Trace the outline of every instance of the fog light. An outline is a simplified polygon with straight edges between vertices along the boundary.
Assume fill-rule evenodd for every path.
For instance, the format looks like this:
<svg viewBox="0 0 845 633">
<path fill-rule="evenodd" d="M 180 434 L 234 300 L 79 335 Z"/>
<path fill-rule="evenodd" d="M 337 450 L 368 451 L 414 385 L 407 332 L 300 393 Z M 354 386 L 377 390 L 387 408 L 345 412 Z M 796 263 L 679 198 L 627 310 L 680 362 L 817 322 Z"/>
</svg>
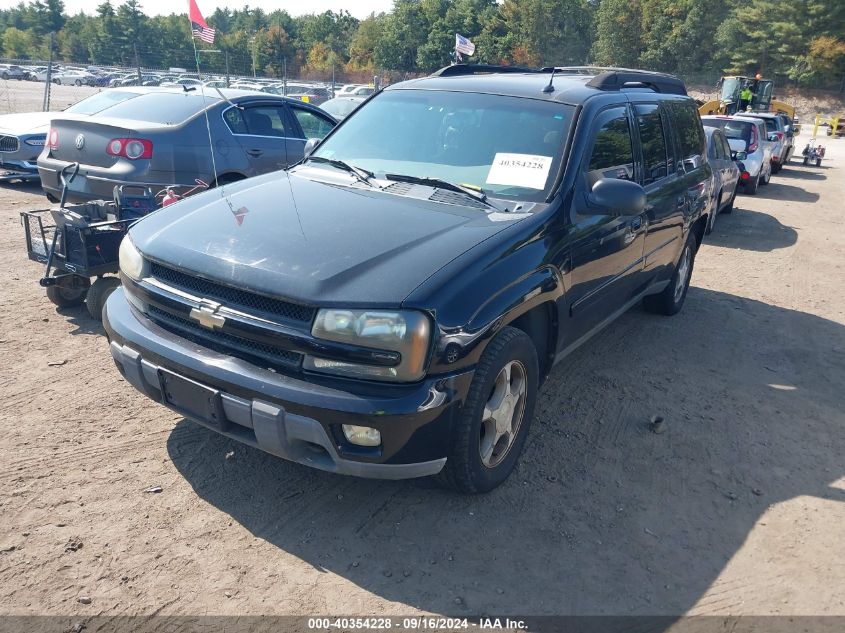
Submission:
<svg viewBox="0 0 845 633">
<path fill-rule="evenodd" d="M 377 429 L 370 427 L 343 424 L 342 429 L 346 438 L 350 443 L 361 446 L 373 447 L 381 445 L 381 437 L 380 433 Z"/>
</svg>

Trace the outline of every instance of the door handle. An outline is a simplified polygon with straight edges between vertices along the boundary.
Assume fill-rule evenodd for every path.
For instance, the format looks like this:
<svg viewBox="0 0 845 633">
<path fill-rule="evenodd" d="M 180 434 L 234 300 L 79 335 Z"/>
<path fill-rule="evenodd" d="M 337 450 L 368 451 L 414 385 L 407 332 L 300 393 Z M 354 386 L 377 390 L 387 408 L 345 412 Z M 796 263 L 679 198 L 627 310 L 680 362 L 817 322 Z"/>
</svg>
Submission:
<svg viewBox="0 0 845 633">
<path fill-rule="evenodd" d="M 628 245 L 634 241 L 639 233 L 642 226 L 642 216 L 638 216 L 631 220 L 628 226 L 623 238 L 623 244 Z"/>
<path fill-rule="evenodd" d="M 247 154 L 253 157 L 258 157 L 262 155 L 263 154 L 263 150 L 257 149 L 249 149 L 251 150 L 247 150 Z"/>
</svg>

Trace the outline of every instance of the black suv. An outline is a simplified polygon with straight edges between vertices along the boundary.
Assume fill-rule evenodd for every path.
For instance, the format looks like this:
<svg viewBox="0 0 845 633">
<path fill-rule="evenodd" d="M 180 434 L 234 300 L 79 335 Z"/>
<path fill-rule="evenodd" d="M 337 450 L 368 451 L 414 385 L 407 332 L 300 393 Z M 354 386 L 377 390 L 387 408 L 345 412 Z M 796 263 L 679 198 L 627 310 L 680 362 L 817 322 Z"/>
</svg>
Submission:
<svg viewBox="0 0 845 633">
<path fill-rule="evenodd" d="M 110 296 L 103 315 L 113 358 L 125 378 L 147 396 L 220 433 L 289 460 L 337 473 L 390 479 L 437 475 L 442 482 L 464 492 L 486 492 L 507 479 L 524 447 L 539 387 L 553 365 L 642 299 L 652 312 L 671 316 L 681 309 L 707 218 L 711 169 L 705 158 L 705 138 L 696 107 L 681 81 L 669 75 L 617 69 L 553 68 L 537 70 L 455 65 L 427 77 L 398 84 L 378 93 L 337 127 L 298 166 L 218 188 L 172 205 L 135 224 L 120 247 L 123 288 Z"/>
</svg>

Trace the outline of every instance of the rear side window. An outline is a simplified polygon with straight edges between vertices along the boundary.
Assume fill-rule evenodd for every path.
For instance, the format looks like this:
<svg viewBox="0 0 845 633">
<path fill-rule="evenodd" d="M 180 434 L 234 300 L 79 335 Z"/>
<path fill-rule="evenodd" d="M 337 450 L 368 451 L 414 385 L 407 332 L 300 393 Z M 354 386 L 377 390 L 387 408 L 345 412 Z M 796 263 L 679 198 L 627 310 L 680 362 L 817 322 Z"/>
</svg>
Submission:
<svg viewBox="0 0 845 633">
<path fill-rule="evenodd" d="M 667 148 L 660 114 L 656 103 L 636 106 L 636 116 L 643 156 L 644 175 L 642 184 L 646 186 L 667 176 L 668 170 Z"/>
<path fill-rule="evenodd" d="M 705 155 L 706 140 L 704 136 L 701 119 L 692 101 L 677 101 L 667 103 L 672 112 L 679 144 L 680 160 L 686 160 Z"/>
<path fill-rule="evenodd" d="M 248 107 L 243 112 L 243 117 L 246 123 L 248 134 L 259 136 L 282 137 L 287 136 L 284 120 L 285 119 L 284 106 L 268 106 L 262 106 Z"/>
<path fill-rule="evenodd" d="M 612 178 L 632 180 L 634 163 L 629 122 L 624 108 L 615 108 L 603 114 L 599 121 L 603 121 L 595 134 L 587 170 L 588 183 L 591 188 L 601 178 Z"/>
</svg>

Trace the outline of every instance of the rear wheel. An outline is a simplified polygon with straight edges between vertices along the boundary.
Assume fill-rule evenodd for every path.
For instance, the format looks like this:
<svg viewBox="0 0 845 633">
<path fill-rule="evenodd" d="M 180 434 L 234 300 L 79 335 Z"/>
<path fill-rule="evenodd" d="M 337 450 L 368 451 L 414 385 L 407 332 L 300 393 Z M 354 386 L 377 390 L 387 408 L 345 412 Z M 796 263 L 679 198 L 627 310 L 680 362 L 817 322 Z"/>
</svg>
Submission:
<svg viewBox="0 0 845 633">
<path fill-rule="evenodd" d="M 644 299 L 644 307 L 651 312 L 671 316 L 678 313 L 682 308 L 688 289 L 693 268 L 696 248 L 695 238 L 691 233 L 681 254 L 670 282 L 659 294 L 649 296 Z"/>
<path fill-rule="evenodd" d="M 763 176 L 761 183 L 763 185 L 768 185 L 771 179 L 772 172 L 773 168 L 771 164 L 770 163 L 769 167 L 766 172 Z"/>
<path fill-rule="evenodd" d="M 506 326 L 488 345 L 477 366 L 461 416 L 452 431 L 446 465 L 437 478 L 440 484 L 464 493 L 481 493 L 490 491 L 505 481 L 515 467 L 526 440 L 533 414 L 539 378 L 537 351 L 531 339 L 524 331 Z"/>
<path fill-rule="evenodd" d="M 760 173 L 758 173 L 757 177 L 752 180 L 750 179 L 746 181 L 745 188 L 745 192 L 749 195 L 756 195 L 759 186 L 760 178 Z"/>
<path fill-rule="evenodd" d="M 91 317 L 97 320 L 102 320 L 102 312 L 106 301 L 110 295 L 120 284 L 119 278 L 115 277 L 98 277 L 88 290 L 87 295 L 85 300 L 87 309 Z"/>
<path fill-rule="evenodd" d="M 52 303 L 61 308 L 70 307 L 81 305 L 84 301 L 90 285 L 90 281 L 88 278 L 77 276 L 64 277 L 55 284 L 46 287 L 46 294 L 48 298 Z"/>
</svg>

